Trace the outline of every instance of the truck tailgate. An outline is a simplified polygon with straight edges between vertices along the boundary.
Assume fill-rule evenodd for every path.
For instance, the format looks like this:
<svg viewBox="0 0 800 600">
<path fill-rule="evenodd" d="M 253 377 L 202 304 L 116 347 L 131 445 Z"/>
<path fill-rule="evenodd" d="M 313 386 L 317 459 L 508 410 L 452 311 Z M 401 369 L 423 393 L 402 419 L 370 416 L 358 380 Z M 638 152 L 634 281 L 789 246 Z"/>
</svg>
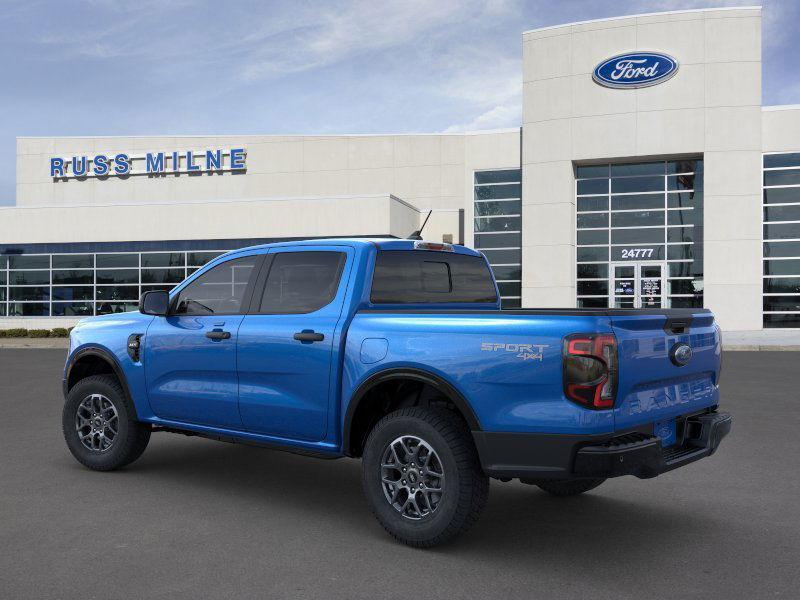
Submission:
<svg viewBox="0 0 800 600">
<path fill-rule="evenodd" d="M 617 338 L 619 362 L 617 401 L 614 410 L 616 431 L 622 431 L 642 425 L 667 423 L 677 416 L 699 411 L 718 404 L 718 379 L 721 360 L 720 334 L 711 312 L 666 310 L 635 314 L 610 314 L 612 327 Z M 680 366 L 671 359 L 671 352 L 681 343 L 688 344 L 692 350 L 691 357 L 685 365 Z"/>
</svg>

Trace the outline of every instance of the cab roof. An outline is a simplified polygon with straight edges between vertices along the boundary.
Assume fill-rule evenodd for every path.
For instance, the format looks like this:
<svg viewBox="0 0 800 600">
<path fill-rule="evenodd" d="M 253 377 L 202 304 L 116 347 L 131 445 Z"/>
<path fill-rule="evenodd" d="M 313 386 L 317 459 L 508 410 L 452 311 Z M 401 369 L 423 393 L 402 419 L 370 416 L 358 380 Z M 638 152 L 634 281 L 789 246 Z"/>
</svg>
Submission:
<svg viewBox="0 0 800 600">
<path fill-rule="evenodd" d="M 352 246 L 357 247 L 374 246 L 381 250 L 414 250 L 415 239 L 388 238 L 329 238 L 296 240 L 257 245 L 240 249 L 235 251 L 267 249 L 281 247 L 306 246 L 311 245 L 318 246 L 322 245 L 333 246 Z M 454 253 L 476 256 L 480 256 L 479 252 L 458 244 L 451 244 Z M 423 242 L 436 243 L 429 240 L 422 240 Z"/>
</svg>

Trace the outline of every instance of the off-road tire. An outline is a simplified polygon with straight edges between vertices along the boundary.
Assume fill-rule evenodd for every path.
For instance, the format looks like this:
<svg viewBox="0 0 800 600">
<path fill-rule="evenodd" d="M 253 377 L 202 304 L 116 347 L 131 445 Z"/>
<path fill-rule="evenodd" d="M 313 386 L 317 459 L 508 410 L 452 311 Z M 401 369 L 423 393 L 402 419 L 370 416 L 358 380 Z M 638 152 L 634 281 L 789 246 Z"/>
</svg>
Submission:
<svg viewBox="0 0 800 600">
<path fill-rule="evenodd" d="M 62 427 L 65 440 L 72 455 L 81 463 L 92 470 L 105 471 L 114 470 L 125 466 L 133 462 L 141 456 L 148 444 L 151 433 L 151 426 L 135 421 L 135 411 L 115 376 L 108 375 L 94 375 L 81 380 L 68 392 L 62 415 Z M 76 414 L 81 403 L 90 395 L 99 394 L 107 398 L 116 409 L 118 425 L 117 435 L 109 448 L 105 451 L 93 450 L 84 446 L 76 429 Z"/>
<path fill-rule="evenodd" d="M 385 530 L 397 540 L 412 547 L 427 548 L 443 543 L 467 531 L 478 519 L 487 502 L 489 489 L 489 478 L 483 473 L 471 434 L 464 420 L 449 410 L 414 407 L 397 410 L 383 417 L 372 429 L 366 442 L 363 458 L 363 487 L 366 498 L 374 514 Z M 411 520 L 400 513 L 387 499 L 383 487 L 381 462 L 391 442 L 402 436 L 415 436 L 423 440 L 433 448 L 441 462 L 444 476 L 443 494 L 435 510 L 419 520 Z"/>
<path fill-rule="evenodd" d="M 555 496 L 564 497 L 577 495 L 591 490 L 602 484 L 606 480 L 603 478 L 597 478 L 595 479 L 550 480 L 540 480 L 535 483 L 539 488 L 548 493 Z"/>
</svg>

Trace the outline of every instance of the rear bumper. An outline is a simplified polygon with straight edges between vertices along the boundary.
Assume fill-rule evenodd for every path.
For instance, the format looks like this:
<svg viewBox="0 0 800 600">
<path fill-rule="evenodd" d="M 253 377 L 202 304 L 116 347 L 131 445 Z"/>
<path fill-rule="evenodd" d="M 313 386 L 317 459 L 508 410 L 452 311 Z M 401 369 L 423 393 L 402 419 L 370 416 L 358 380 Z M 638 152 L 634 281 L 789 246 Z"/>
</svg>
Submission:
<svg viewBox="0 0 800 600">
<path fill-rule="evenodd" d="M 730 432 L 732 421 L 731 415 L 714 411 L 687 417 L 681 420 L 681 434 L 677 445 L 662 449 L 660 438 L 647 431 L 635 431 L 619 435 L 583 436 L 570 435 L 505 433 L 474 431 L 473 434 L 484 471 L 491 476 L 501 478 L 540 479 L 601 478 L 631 475 L 641 478 L 650 478 L 713 454 L 724 437 Z"/>
</svg>

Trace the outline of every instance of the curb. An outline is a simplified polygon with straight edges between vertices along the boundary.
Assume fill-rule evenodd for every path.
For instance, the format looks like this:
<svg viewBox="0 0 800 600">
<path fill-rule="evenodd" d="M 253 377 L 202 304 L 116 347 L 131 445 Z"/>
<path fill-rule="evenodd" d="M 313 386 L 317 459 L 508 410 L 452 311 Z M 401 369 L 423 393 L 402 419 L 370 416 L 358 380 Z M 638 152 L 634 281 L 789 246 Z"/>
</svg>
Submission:
<svg viewBox="0 0 800 600">
<path fill-rule="evenodd" d="M 0 349 L 60 349 L 67 350 L 69 347 L 69 338 L 0 338 Z"/>
<path fill-rule="evenodd" d="M 767 344 L 741 344 L 729 345 L 723 344 L 723 352 L 732 351 L 800 351 L 800 345 L 789 345 Z"/>
</svg>

